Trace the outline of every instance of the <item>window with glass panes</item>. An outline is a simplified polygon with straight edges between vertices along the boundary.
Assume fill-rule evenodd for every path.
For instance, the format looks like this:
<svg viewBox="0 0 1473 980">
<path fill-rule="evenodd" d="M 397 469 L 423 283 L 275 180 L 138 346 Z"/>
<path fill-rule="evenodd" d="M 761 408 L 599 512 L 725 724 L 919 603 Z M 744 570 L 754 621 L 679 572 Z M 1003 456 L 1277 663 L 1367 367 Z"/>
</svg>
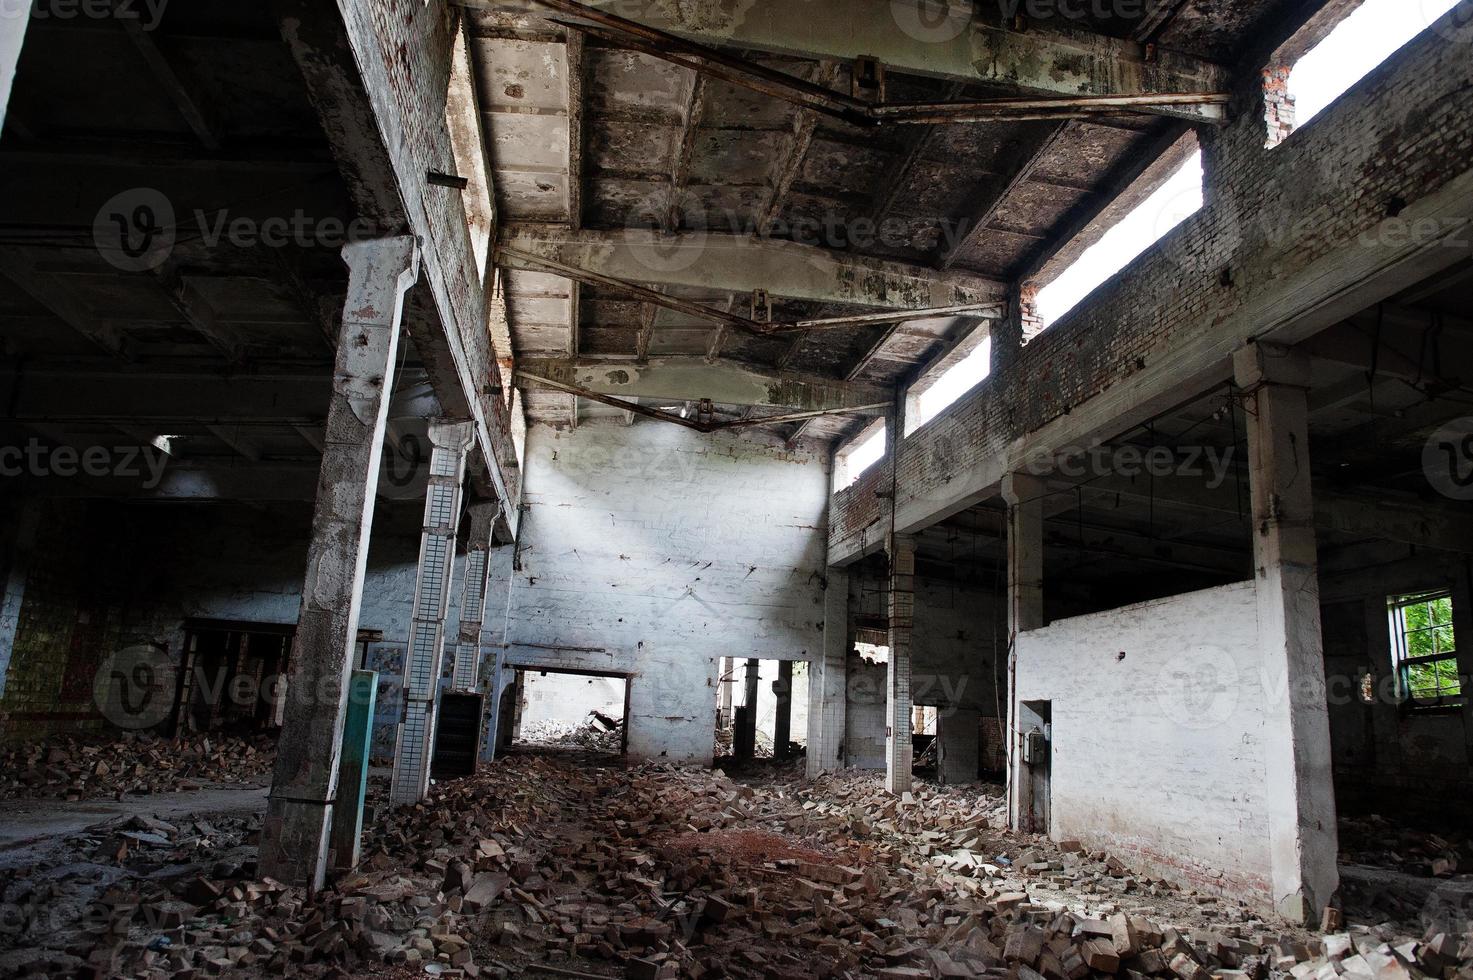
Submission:
<svg viewBox="0 0 1473 980">
<path fill-rule="evenodd" d="M 1452 613 L 1452 598 L 1448 591 L 1391 597 L 1389 601 L 1393 655 L 1401 695 L 1415 702 L 1428 703 L 1446 703 L 1462 697 Z"/>
</svg>

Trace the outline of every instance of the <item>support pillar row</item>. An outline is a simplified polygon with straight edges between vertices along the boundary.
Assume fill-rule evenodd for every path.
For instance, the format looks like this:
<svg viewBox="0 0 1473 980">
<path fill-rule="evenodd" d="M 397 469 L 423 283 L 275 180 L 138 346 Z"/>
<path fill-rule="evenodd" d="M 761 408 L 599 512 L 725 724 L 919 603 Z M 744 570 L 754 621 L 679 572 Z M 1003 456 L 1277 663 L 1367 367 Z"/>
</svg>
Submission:
<svg viewBox="0 0 1473 980">
<path fill-rule="evenodd" d="M 365 569 L 405 293 L 418 278 L 419 254 L 415 238 L 409 236 L 349 244 L 342 252 L 349 269 L 348 293 L 339 337 L 298 622 L 292 650 L 276 761 L 259 850 L 260 873 L 291 885 L 321 888 L 330 859 L 330 824 L 338 781 L 349 674 L 353 666 Z"/>
</svg>

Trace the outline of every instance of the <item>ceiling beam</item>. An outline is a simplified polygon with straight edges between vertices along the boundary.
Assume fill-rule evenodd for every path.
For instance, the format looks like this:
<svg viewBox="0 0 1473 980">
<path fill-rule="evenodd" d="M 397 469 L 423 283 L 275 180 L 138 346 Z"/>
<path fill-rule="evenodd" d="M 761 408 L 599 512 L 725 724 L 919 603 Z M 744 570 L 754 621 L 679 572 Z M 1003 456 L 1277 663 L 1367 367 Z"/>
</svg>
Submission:
<svg viewBox="0 0 1473 980">
<path fill-rule="evenodd" d="M 681 201 L 688 181 L 695 143 L 704 114 L 709 83 L 708 77 L 704 73 L 690 71 L 691 82 L 682 119 L 681 138 L 670 173 L 668 197 L 664 213 L 658 216 L 663 231 L 672 233 L 678 230 L 682 223 Z"/>
<path fill-rule="evenodd" d="M 568 151 L 567 190 L 569 227 L 574 231 L 581 229 L 584 204 L 584 169 L 585 151 L 584 124 L 585 40 L 580 32 L 568 30 L 566 41 L 566 60 L 568 93 L 567 112 Z M 577 328 L 575 323 L 572 331 L 576 337 Z"/>
<path fill-rule="evenodd" d="M 0 246 L 0 274 L 70 327 L 108 353 L 128 359 L 123 331 L 117 323 L 86 308 L 75 292 L 55 276 L 40 270 L 34 254 L 25 248 L 14 246 Z"/>
<path fill-rule="evenodd" d="M 870 209 L 876 227 L 882 227 L 889 216 L 906 185 L 906 181 L 917 162 L 921 160 L 945 131 L 940 125 L 934 125 L 914 132 L 908 140 L 905 150 L 890 168 L 872 198 Z M 959 97 L 965 89 L 965 83 L 953 82 L 945 93 L 946 100 L 953 100 Z"/>
<path fill-rule="evenodd" d="M 734 8 L 713 10 L 706 4 L 645 4 L 640 9 L 639 24 L 705 45 L 851 63 L 860 56 L 876 57 L 892 71 L 1003 88 L 1019 93 L 1057 96 L 1128 95 L 1147 93 L 1217 93 L 1229 90 L 1228 72 L 1221 66 L 1178 52 L 1158 49 L 1151 60 L 1143 43 L 1090 33 L 1031 25 L 1025 33 L 981 18 L 970 4 L 953 8 L 954 21 L 930 30 L 906 30 L 896 22 L 916 8 L 917 28 L 926 13 L 914 0 L 818 0 L 797 4 L 784 0 L 746 0 Z M 1150 110 L 1204 122 L 1223 119 L 1221 105 L 1164 107 Z M 500 0 L 466 0 L 469 7 L 527 10 L 526 5 Z M 537 0 L 536 6 L 577 17 L 579 5 L 558 1 Z M 615 0 L 598 0 L 587 5 L 600 14 L 618 6 Z"/>
<path fill-rule="evenodd" d="M 1000 208 L 1020 185 L 1027 182 L 1041 161 L 1055 149 L 1070 127 L 1070 122 L 1057 123 L 1040 123 L 1027 126 L 1025 132 L 1009 143 L 1001 155 L 1011 163 L 1007 173 L 994 176 L 984 181 L 965 203 L 962 217 L 956 226 L 959 233 L 953 240 L 947 241 L 948 235 L 942 235 L 937 262 L 939 269 L 948 270 L 955 265 L 959 257 L 967 253 L 990 224 Z"/>
<path fill-rule="evenodd" d="M 1005 298 L 1005 284 L 966 273 L 942 273 L 930 268 L 848 254 L 797 243 L 694 231 L 669 236 L 645 230 L 585 231 L 571 235 L 553 226 L 509 225 L 503 232 L 502 245 L 597 275 L 626 282 L 697 289 L 717 288 L 739 294 L 764 289 L 775 298 L 870 307 L 879 310 L 919 310 L 998 302 Z M 745 326 L 744 318 L 729 316 L 738 326 Z"/>
<path fill-rule="evenodd" d="M 195 135 L 208 150 L 217 151 L 223 146 L 219 129 L 202 101 L 202 88 L 184 79 L 171 61 L 139 19 L 131 16 L 119 16 L 119 20 L 152 73 Z M 122 7 L 122 0 L 116 5 Z"/>
<path fill-rule="evenodd" d="M 626 398 L 691 401 L 708 400 L 715 404 L 766 407 L 798 410 L 855 409 L 893 400 L 894 393 L 886 387 L 831 380 L 790 372 L 762 371 L 727 359 L 712 363 L 699 356 L 656 357 L 641 365 L 624 360 L 602 361 L 590 358 L 564 360 L 542 359 L 523 359 L 517 363 L 519 373 L 531 379 L 547 379 L 603 394 Z"/>
<path fill-rule="evenodd" d="M 792 132 L 785 155 L 780 158 L 770 181 L 766 199 L 759 211 L 757 233 L 758 237 L 767 237 L 773 224 L 780 215 L 787 196 L 802 168 L 816 130 L 820 114 L 810 109 L 800 108 L 795 113 Z M 813 80 L 826 88 L 831 87 L 838 74 L 838 64 L 820 64 Z"/>
<path fill-rule="evenodd" d="M 196 332 L 233 363 L 243 359 L 245 345 L 239 333 L 220 322 L 219 314 L 191 283 L 175 262 L 168 260 L 152 271 L 153 275 L 166 294 L 170 304 L 189 325 Z"/>
</svg>

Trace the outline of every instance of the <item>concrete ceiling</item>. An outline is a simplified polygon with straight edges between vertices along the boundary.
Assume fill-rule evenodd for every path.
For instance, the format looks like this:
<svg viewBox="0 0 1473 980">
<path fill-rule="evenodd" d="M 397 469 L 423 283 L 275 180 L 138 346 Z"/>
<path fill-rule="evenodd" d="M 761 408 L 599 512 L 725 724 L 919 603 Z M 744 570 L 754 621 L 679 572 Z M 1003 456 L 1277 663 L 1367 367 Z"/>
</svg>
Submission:
<svg viewBox="0 0 1473 980">
<path fill-rule="evenodd" d="M 621 45 L 618 40 L 567 29 L 549 15 L 478 0 L 468 14 L 502 234 L 555 247 L 605 232 L 601 246 L 628 228 L 651 233 L 667 244 L 656 265 L 632 279 L 704 305 L 748 313 L 752 300 L 733 263 L 692 284 L 669 271 L 716 236 L 795 242 L 845 260 L 882 259 L 1001 296 L 1005 283 L 1036 274 L 1059 249 L 1079 237 L 1122 190 L 1166 154 L 1177 160 L 1191 149 L 1182 138 L 1191 126 L 1178 113 L 1098 115 L 1088 119 L 861 127 Z M 906 381 L 979 321 L 971 316 L 777 336 L 752 336 L 592 285 L 523 267 L 504 276 L 512 355 L 610 360 L 668 356 L 734 359 L 756 368 L 893 386 Z M 1148 15 L 1051 19 L 1037 27 L 1102 61 L 1088 70 L 1113 76 L 1111 57 L 1138 58 L 1149 41 L 1203 73 L 1231 61 L 1285 4 L 1266 0 L 1179 0 L 1138 6 Z M 729 40 L 719 50 L 846 95 L 851 89 L 851 62 L 827 56 L 836 42 L 819 26 L 799 37 L 758 37 L 785 13 L 766 0 L 722 28 L 694 22 L 694 13 L 649 7 L 643 18 L 699 41 L 742 36 L 757 50 Z M 928 77 L 904 70 L 943 49 L 915 45 L 882 0 L 859 0 L 859 5 L 806 11 L 813 24 L 844 23 L 860 34 L 875 3 L 886 10 L 873 44 L 895 47 L 895 61 L 887 65 L 887 101 L 956 101 L 1034 91 L 993 78 Z M 881 308 L 858 297 L 791 296 L 771 284 L 774 319 L 832 316 Z M 575 424 L 581 413 L 574 395 L 523 385 L 530 416 L 543 421 Z M 859 424 L 842 415 L 783 427 L 784 434 L 831 441 Z M 768 409 L 724 404 L 723 415 L 762 414 Z"/>
</svg>

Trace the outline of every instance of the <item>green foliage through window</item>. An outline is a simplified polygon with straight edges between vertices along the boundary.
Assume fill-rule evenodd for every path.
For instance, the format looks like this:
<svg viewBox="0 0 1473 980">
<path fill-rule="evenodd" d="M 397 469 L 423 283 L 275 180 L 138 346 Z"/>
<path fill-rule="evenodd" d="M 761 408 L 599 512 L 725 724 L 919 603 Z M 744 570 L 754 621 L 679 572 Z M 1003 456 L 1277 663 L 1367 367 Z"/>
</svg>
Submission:
<svg viewBox="0 0 1473 980">
<path fill-rule="evenodd" d="M 1461 697 L 1461 679 L 1458 672 L 1451 595 L 1445 592 L 1390 597 L 1390 606 L 1394 660 L 1402 695 L 1420 703 L 1444 703 Z"/>
</svg>

